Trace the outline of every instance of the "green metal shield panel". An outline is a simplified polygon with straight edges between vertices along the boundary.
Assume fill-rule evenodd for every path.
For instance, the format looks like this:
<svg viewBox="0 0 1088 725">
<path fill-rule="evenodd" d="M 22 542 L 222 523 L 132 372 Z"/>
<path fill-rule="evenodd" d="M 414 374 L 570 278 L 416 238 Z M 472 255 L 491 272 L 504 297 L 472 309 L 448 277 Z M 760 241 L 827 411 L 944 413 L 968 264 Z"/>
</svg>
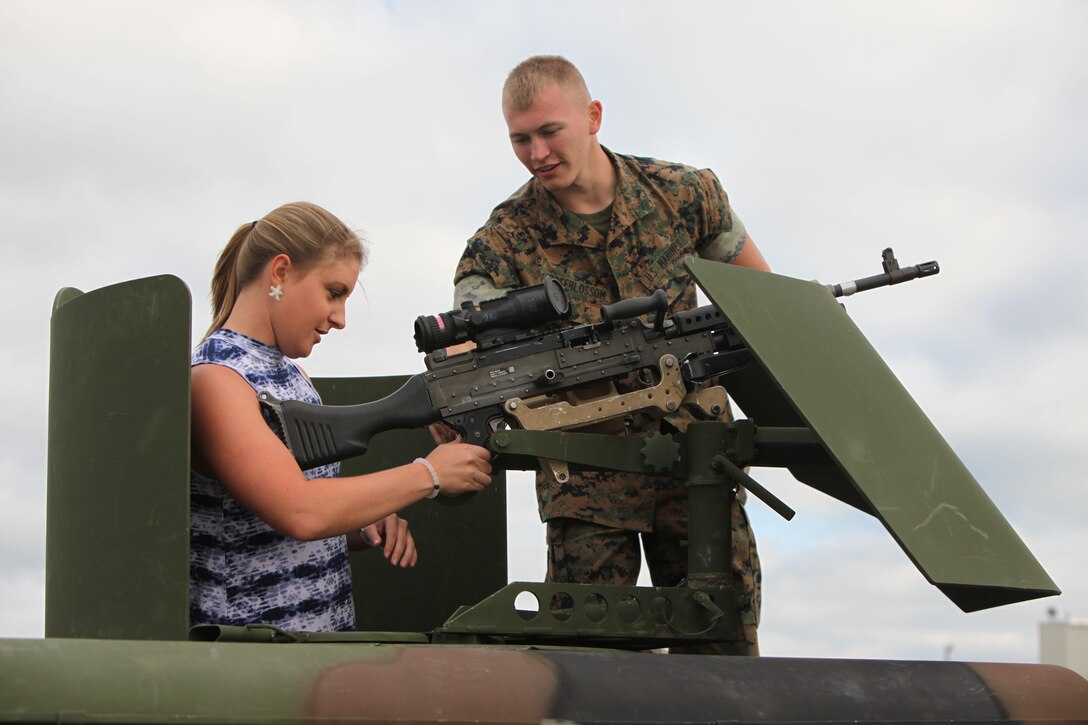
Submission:
<svg viewBox="0 0 1088 725">
<path fill-rule="evenodd" d="M 188 527 L 190 294 L 177 277 L 161 276 L 122 283 L 85 294 L 67 287 L 58 293 L 51 321 L 48 435 L 46 565 L 46 636 L 75 637 L 150 639 L 185 639 L 188 623 Z"/>
<path fill-rule="evenodd" d="M 699 285 L 742 337 L 758 363 L 727 379 L 728 392 L 759 426 L 808 425 L 822 441 L 835 465 L 790 468 L 800 480 L 876 516 L 926 577 L 965 612 L 1059 593 L 1057 587 L 913 399 L 826 288 L 820 284 L 694 258 L 687 263 Z"/>
<path fill-rule="evenodd" d="M 188 627 L 188 590 L 191 304 L 188 288 L 177 277 L 161 276 L 118 284 L 86 294 L 64 287 L 56 297 L 52 319 L 49 416 L 46 581 L 46 636 L 141 639 L 186 639 Z M 394 569 L 373 551 L 352 555 L 359 629 L 430 631 L 462 605 L 477 602 L 506 584 L 505 476 L 499 474 L 489 490 L 449 506 L 425 500 L 405 511 L 420 550 L 420 563 L 412 570 Z M 374 437 L 369 454 L 344 464 L 343 473 L 353 475 L 404 464 L 434 447 L 426 431 L 389 431 Z M 362 403 L 393 391 L 406 377 L 314 380 L 326 403 Z"/>
<path fill-rule="evenodd" d="M 444 622 L 458 607 L 476 603 L 507 584 L 506 500 L 504 472 L 495 472 L 492 485 L 474 496 L 420 501 L 400 513 L 408 521 L 420 555 L 416 566 L 407 570 L 392 566 L 376 551 L 352 552 L 353 587 L 358 630 L 429 632 Z M 356 475 L 395 467 L 427 455 L 435 446 L 427 430 L 391 430 L 375 435 L 366 454 L 344 462 L 341 475 Z M 388 395 L 407 380 L 408 376 L 365 378 L 319 379 L 314 380 L 325 404 L 350 404 L 368 402 Z"/>
</svg>

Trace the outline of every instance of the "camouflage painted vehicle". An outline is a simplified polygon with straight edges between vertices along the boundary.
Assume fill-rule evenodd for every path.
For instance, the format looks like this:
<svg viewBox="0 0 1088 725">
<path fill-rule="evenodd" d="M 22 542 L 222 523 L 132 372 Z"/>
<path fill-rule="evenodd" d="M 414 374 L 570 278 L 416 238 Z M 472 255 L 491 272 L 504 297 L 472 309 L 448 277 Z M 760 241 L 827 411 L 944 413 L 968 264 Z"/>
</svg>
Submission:
<svg viewBox="0 0 1088 725">
<path fill-rule="evenodd" d="M 409 511 L 415 535 L 429 554 L 414 571 L 397 570 L 360 557 L 353 562 L 359 632 L 315 634 L 252 626 L 187 628 L 190 296 L 180 279 L 163 276 L 127 282 L 86 294 L 67 288 L 58 293 L 53 313 L 49 413 L 46 639 L 0 641 L 0 722 L 190 723 L 345 722 L 1040 722 L 1088 720 L 1088 682 L 1068 669 L 1044 665 L 778 658 L 661 654 L 660 647 L 726 641 L 735 628 L 736 602 L 727 582 L 680 589 L 506 583 L 505 487 L 501 484 L 454 506 L 420 502 Z M 690 535 L 714 550 L 707 574 L 723 567 L 719 507 L 729 505 L 736 463 L 787 467 L 796 478 L 880 520 L 927 579 L 967 612 L 1058 593 L 1057 587 L 823 285 L 706 262 L 691 267 L 700 285 L 742 338 L 755 361 L 730 377 L 730 392 L 759 427 L 707 423 L 677 442 L 688 479 L 708 512 Z M 491 443 L 514 459 L 538 456 L 576 461 L 602 456 L 600 440 L 569 432 L 503 431 Z M 424 430 L 391 430 L 375 435 L 367 455 L 346 462 L 345 473 L 374 470 L 409 461 L 431 444 Z M 407 378 L 317 380 L 326 403 L 352 403 L 383 398 Z M 662 455 L 618 450 L 607 454 L 629 466 L 661 465 Z M 853 412 L 848 426 L 830 413 L 846 407 Z"/>
</svg>

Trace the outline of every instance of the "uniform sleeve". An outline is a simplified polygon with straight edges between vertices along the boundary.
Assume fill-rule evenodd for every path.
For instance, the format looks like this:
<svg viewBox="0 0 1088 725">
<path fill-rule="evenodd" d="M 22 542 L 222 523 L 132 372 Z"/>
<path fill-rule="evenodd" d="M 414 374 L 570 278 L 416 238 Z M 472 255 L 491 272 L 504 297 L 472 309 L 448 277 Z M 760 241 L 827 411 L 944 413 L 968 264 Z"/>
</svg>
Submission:
<svg viewBox="0 0 1088 725">
<path fill-rule="evenodd" d="M 701 258 L 724 262 L 730 262 L 738 256 L 744 245 L 746 233 L 743 223 L 734 214 L 725 191 L 716 175 L 710 169 L 701 169 L 696 175 L 699 193 L 703 196 L 703 207 L 705 220 L 705 234 L 696 241 L 696 251 Z"/>
<path fill-rule="evenodd" d="M 499 288 L 495 286 L 490 277 L 474 273 L 461 278 L 455 285 L 453 304 L 454 309 L 459 309 L 465 301 L 477 306 L 482 302 L 503 297 L 509 292 L 509 288 Z"/>
<path fill-rule="evenodd" d="M 732 262 L 740 253 L 744 246 L 747 235 L 746 230 L 741 220 L 733 214 L 732 221 L 732 229 L 721 233 L 707 243 L 696 250 L 700 258 L 726 263 Z"/>
<path fill-rule="evenodd" d="M 454 277 L 455 286 L 468 276 L 478 276 L 488 278 L 495 288 L 514 287 L 519 286 L 518 268 L 506 242 L 496 229 L 484 227 L 469 240 L 457 266 Z"/>
</svg>

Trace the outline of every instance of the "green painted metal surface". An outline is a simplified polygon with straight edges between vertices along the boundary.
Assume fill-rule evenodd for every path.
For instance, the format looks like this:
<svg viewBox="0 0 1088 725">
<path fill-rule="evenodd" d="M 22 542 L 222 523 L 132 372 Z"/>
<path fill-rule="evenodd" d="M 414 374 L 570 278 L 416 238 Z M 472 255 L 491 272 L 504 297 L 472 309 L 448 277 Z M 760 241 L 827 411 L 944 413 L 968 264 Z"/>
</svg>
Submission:
<svg viewBox="0 0 1088 725">
<path fill-rule="evenodd" d="M 47 640 L 0 640 L 0 671 L 5 676 L 0 692 L 0 722 L 84 722 L 167 723 L 176 722 L 213 723 L 303 722 L 316 679 L 325 671 L 345 662 L 390 660 L 396 652 L 392 648 L 360 644 L 284 645 L 151 641 L 45 639 Z"/>
<path fill-rule="evenodd" d="M 578 646 L 598 646 L 625 649 L 648 649 L 680 645 L 692 642 L 724 642 L 736 639 L 738 620 L 734 589 L 724 588 L 646 587 L 558 583 L 514 582 L 450 618 L 435 634 L 435 642 L 516 642 L 542 645 L 563 643 Z"/>
<path fill-rule="evenodd" d="M 1058 588 L 882 359 L 823 285 L 693 258 L 688 265 L 701 288 L 739 332 L 759 364 L 725 381 L 728 391 L 758 426 L 808 425 L 823 442 L 835 466 L 790 467 L 796 477 L 877 517 L 925 576 L 966 612 L 1057 593 Z"/>
<path fill-rule="evenodd" d="M 47 530 L 46 537 L 46 635 L 60 637 L 120 637 L 140 639 L 182 639 L 187 629 L 190 296 L 186 286 L 174 276 L 162 276 L 125 282 L 85 294 L 67 287 L 58 294 L 52 317 L 49 390 Z"/>
<path fill-rule="evenodd" d="M 831 723 L 860 722 L 905 723 L 1082 722 L 1088 710 L 1088 682 L 1065 668 L 1037 665 L 672 655 L 580 649 L 412 645 L 207 643 L 68 639 L 64 640 L 0 640 L 0 722 L 13 723 L 247 724 L 252 723 L 576 723 Z"/>
</svg>

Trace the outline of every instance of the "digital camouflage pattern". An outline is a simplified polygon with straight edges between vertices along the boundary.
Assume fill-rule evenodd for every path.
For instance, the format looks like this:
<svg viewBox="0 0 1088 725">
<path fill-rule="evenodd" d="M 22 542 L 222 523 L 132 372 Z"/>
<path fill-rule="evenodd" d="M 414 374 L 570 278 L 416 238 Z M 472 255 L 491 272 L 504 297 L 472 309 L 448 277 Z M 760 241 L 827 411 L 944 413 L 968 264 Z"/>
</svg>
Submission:
<svg viewBox="0 0 1088 725">
<path fill-rule="evenodd" d="M 542 283 L 546 276 L 556 277 L 568 291 L 575 323 L 599 323 L 601 306 L 627 298 L 646 296 L 661 288 L 667 292 L 670 313 L 697 306 L 695 286 L 683 265 L 688 256 L 708 256 L 727 263 L 738 255 L 746 238 L 743 225 L 734 217 L 725 192 L 713 171 L 646 158 L 616 154 L 604 149 L 617 172 L 617 187 L 608 234 L 603 235 L 579 216 L 562 208 L 538 181 L 532 180 L 496 208 L 468 243 L 454 275 L 460 300 L 478 302 L 495 295 L 493 288 L 511 288 Z M 667 536 L 654 527 L 658 509 L 681 497 L 686 501 L 683 480 L 612 472 L 574 472 L 563 485 L 538 475 L 537 488 L 541 519 L 549 523 L 562 518 L 630 532 L 657 533 L 656 540 Z M 600 541 L 560 555 L 566 575 L 549 567 L 549 578 L 571 575 L 570 581 L 589 581 L 589 568 L 601 573 L 601 583 L 635 584 L 639 561 L 623 554 L 617 562 L 606 564 L 589 548 L 612 549 L 613 545 Z M 750 623 L 752 645 L 759 612 L 759 565 L 749 524 L 738 502 L 733 519 L 743 522 L 743 541 L 734 540 L 734 563 L 741 562 L 737 584 L 750 608 L 741 616 Z M 655 580 L 673 570 L 686 570 L 686 510 L 683 529 L 676 531 L 672 552 L 648 562 Z M 648 417 L 639 415 L 632 432 L 646 435 L 658 425 Z M 549 546 L 565 539 L 557 522 L 549 531 Z M 664 425 L 684 429 L 686 418 L 672 415 Z M 573 561 L 596 561 L 593 565 L 573 566 Z"/>
<path fill-rule="evenodd" d="M 729 262 L 740 252 L 744 237 L 743 226 L 734 218 L 726 195 L 713 171 L 637 157 L 614 154 L 605 150 L 617 171 L 617 190 L 609 233 L 603 236 L 578 216 L 563 209 L 537 180 L 531 180 L 493 211 L 489 219 L 468 242 L 455 274 L 455 283 L 471 275 L 483 275 L 500 289 L 540 284 L 547 275 L 558 279 L 570 295 L 576 323 L 600 322 L 599 306 L 627 298 L 649 295 L 659 288 L 667 291 L 671 312 L 696 306 L 695 288 L 683 266 L 684 258 L 714 247 L 716 260 Z"/>
</svg>

